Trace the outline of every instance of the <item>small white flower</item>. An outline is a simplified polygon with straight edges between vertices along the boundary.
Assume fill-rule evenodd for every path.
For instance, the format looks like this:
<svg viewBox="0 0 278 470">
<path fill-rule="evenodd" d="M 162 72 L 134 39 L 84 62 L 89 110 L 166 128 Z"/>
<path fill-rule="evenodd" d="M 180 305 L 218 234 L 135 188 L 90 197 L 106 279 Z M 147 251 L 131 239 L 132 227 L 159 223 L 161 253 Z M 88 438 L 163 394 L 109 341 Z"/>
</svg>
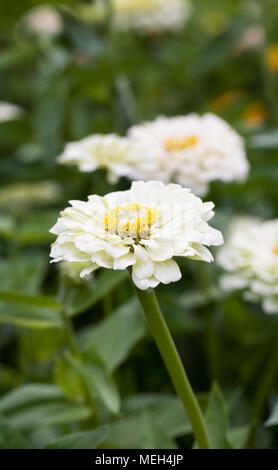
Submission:
<svg viewBox="0 0 278 470">
<path fill-rule="evenodd" d="M 0 101 L 0 122 L 8 121 L 16 119 L 21 116 L 23 112 L 22 108 L 14 104 L 6 102 Z"/>
<path fill-rule="evenodd" d="M 81 172 L 92 172 L 99 168 L 103 168 L 107 170 L 108 174 L 108 179 L 110 183 L 116 183 L 121 176 L 129 176 L 134 168 L 138 168 L 140 172 L 147 172 L 156 169 L 149 159 L 144 159 L 145 150 L 143 146 L 131 142 L 129 139 L 112 134 L 102 135 L 95 134 L 87 137 L 79 141 L 68 143 L 65 147 L 64 151 L 57 159 L 58 162 L 64 164 L 76 164 Z"/>
<path fill-rule="evenodd" d="M 65 208 L 57 222 L 51 230 L 58 237 L 52 246 L 50 255 L 54 262 L 64 261 L 73 262 L 84 262 L 89 264 L 80 274 L 81 278 L 100 267 L 117 270 L 123 270 L 132 265 L 132 277 L 136 286 L 142 290 L 157 286 L 160 282 L 166 284 L 180 279 L 181 275 L 178 265 L 172 258 L 179 256 L 211 262 L 213 258 L 210 252 L 205 245 L 220 245 L 223 237 L 219 231 L 211 227 L 207 223 L 213 215 L 213 203 L 209 202 L 203 203 L 201 199 L 193 195 L 190 190 L 175 184 L 166 185 L 158 181 L 143 182 L 139 181 L 132 183 L 130 190 L 110 193 L 103 197 L 95 195 L 89 196 L 87 202 L 77 201 L 70 201 L 72 207 Z"/>
<path fill-rule="evenodd" d="M 53 8 L 47 5 L 43 5 L 32 8 L 24 17 L 24 21 L 28 28 L 32 31 L 42 36 L 53 36 L 60 33 L 63 27 L 63 23 L 61 15 Z"/>
<path fill-rule="evenodd" d="M 235 220 L 231 225 L 227 240 L 225 244 L 219 252 L 217 259 L 218 262 L 229 274 L 223 276 L 221 282 L 224 289 L 245 289 L 245 298 L 252 301 L 261 301 L 264 310 L 268 313 L 278 313 L 278 219 L 274 220 L 264 221 L 254 218 L 241 217 Z"/>
<path fill-rule="evenodd" d="M 145 153 L 144 158 L 155 162 L 156 170 L 148 173 L 142 173 L 135 167 L 132 175 L 134 179 L 161 179 L 165 182 L 174 181 L 186 187 L 190 187 L 195 194 L 204 195 L 209 191 L 209 183 L 214 180 L 221 180 L 227 182 L 234 180 L 242 181 L 246 178 L 249 167 L 246 157 L 242 138 L 223 120 L 216 115 L 207 113 L 202 116 L 195 114 L 173 117 L 159 117 L 155 120 L 131 127 L 128 134 L 133 141 L 145 146 L 150 154 Z"/>
<path fill-rule="evenodd" d="M 134 29 L 143 34 L 153 34 L 162 33 L 170 31 L 175 31 L 181 29 L 184 25 L 191 13 L 191 5 L 188 0 L 112 0 L 112 5 L 114 16 L 114 23 L 116 28 L 120 30 Z"/>
</svg>

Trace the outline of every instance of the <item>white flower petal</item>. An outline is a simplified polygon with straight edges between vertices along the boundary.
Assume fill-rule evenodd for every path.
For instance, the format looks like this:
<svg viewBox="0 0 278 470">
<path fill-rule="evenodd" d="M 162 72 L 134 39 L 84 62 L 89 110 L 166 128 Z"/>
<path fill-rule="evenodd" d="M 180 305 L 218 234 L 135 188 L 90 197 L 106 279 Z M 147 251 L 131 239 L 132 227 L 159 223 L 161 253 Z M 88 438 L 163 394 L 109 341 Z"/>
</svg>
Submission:
<svg viewBox="0 0 278 470">
<path fill-rule="evenodd" d="M 118 270 L 116 269 L 122 270 L 132 265 L 136 262 L 136 258 L 134 254 L 129 252 L 129 253 L 121 257 L 118 257 L 114 259 L 113 264 L 113 269 Z"/>
<path fill-rule="evenodd" d="M 181 277 L 181 273 L 178 264 L 173 260 L 169 260 L 161 262 L 156 262 L 155 265 L 154 275 L 157 280 L 165 284 L 178 281 Z"/>
<path fill-rule="evenodd" d="M 141 279 L 148 278 L 152 276 L 154 271 L 154 265 L 153 261 L 150 260 L 146 261 L 137 260 L 136 264 L 133 267 L 133 272 L 135 276 L 139 279 Z"/>
</svg>

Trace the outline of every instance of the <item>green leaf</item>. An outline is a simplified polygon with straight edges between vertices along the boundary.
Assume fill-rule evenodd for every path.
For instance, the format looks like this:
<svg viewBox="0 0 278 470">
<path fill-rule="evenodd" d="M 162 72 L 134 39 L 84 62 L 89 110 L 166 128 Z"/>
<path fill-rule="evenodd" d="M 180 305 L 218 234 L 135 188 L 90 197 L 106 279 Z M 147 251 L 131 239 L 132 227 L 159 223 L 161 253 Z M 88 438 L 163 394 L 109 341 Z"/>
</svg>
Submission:
<svg viewBox="0 0 278 470">
<path fill-rule="evenodd" d="M 62 357 L 56 360 L 54 370 L 54 379 L 58 386 L 63 390 L 65 394 L 69 399 L 73 399 L 81 402 L 84 400 L 84 384 L 80 375 L 72 366 L 70 362 L 66 359 L 67 355 L 66 357 Z"/>
<path fill-rule="evenodd" d="M 20 244 L 51 243 L 55 237 L 48 230 L 53 226 L 57 219 L 57 211 L 50 210 L 46 210 L 40 212 L 38 211 L 25 217 L 24 220 L 20 226 L 18 234 L 18 240 Z"/>
<path fill-rule="evenodd" d="M 54 385 L 43 384 L 29 383 L 20 386 L 14 389 L 5 395 L 0 399 L 0 413 L 10 412 L 17 408 L 43 401 L 52 400 L 56 400 L 63 397 L 62 392 L 60 388 Z"/>
<path fill-rule="evenodd" d="M 46 328 L 40 329 L 20 328 L 17 332 L 23 369 L 26 367 L 29 368 L 31 363 L 36 363 L 36 367 L 45 366 L 53 361 L 53 356 L 57 354 L 57 350 L 63 346 L 65 342 L 65 331 L 61 328 Z"/>
<path fill-rule="evenodd" d="M 0 291 L 0 301 L 4 301 L 11 304 L 22 305 L 35 306 L 44 308 L 48 308 L 55 311 L 61 311 L 61 305 L 53 298 L 49 296 L 31 295 L 15 291 Z"/>
<path fill-rule="evenodd" d="M 268 149 L 277 149 L 278 147 L 278 133 L 277 131 L 273 131 L 271 132 L 259 134 L 251 137 L 250 138 L 248 143 L 251 148 Z"/>
<path fill-rule="evenodd" d="M 241 426 L 228 430 L 227 436 L 229 441 L 234 449 L 239 449 L 243 448 L 246 442 L 247 436 L 248 436 L 249 426 Z"/>
<path fill-rule="evenodd" d="M 275 401 L 270 415 L 268 419 L 266 420 L 265 425 L 267 427 L 276 426 L 278 423 L 278 399 L 275 400 L 277 401 Z"/>
<path fill-rule="evenodd" d="M 44 447 L 47 449 L 96 449 L 99 445 L 103 443 L 107 436 L 109 431 L 109 426 L 101 426 L 101 427 L 94 429 L 90 431 L 85 431 L 73 433 L 60 438 L 56 440 L 51 442 Z"/>
<path fill-rule="evenodd" d="M 61 320 L 57 312 L 51 309 L 40 307 L 20 305 L 11 305 L 5 302 L 0 302 L 0 323 L 7 323 L 25 327 L 30 328 L 48 328 L 52 327 L 57 328 L 61 328 L 62 324 Z"/>
<path fill-rule="evenodd" d="M 153 420 L 156 420 L 160 427 L 167 430 L 167 436 L 173 438 L 181 436 L 192 432 L 192 428 L 180 399 L 175 395 L 159 393 L 155 394 L 147 394 L 141 393 L 141 394 L 130 396 L 123 401 L 122 413 L 130 415 L 137 414 L 140 410 L 145 409 L 149 410 Z"/>
<path fill-rule="evenodd" d="M 169 448 L 175 448 L 174 438 L 193 432 L 181 402 L 176 396 L 168 394 L 140 394 L 125 399 L 123 404 L 122 411 L 123 416 L 110 424 L 110 430 L 109 435 L 105 443 L 105 448 L 146 448 L 150 447 Z"/>
<path fill-rule="evenodd" d="M 8 390 L 12 388 L 17 386 L 21 381 L 22 379 L 20 373 L 15 370 L 0 363 L 0 390 Z"/>
<path fill-rule="evenodd" d="M 109 372 L 114 370 L 127 358 L 131 350 L 134 346 L 146 333 L 146 325 L 144 317 L 137 299 L 133 298 L 117 308 L 111 316 L 92 327 L 88 327 L 80 337 L 80 344 L 84 352 L 88 353 L 92 352 L 97 354 L 101 359 Z"/>
<path fill-rule="evenodd" d="M 28 449 L 31 448 L 23 434 L 16 429 L 12 424 L 10 424 L 9 420 L 0 415 L 0 449 Z"/>
<path fill-rule="evenodd" d="M 80 375 L 87 385 L 92 394 L 95 399 L 99 399 L 110 412 L 116 414 L 119 412 L 120 406 L 120 399 L 118 391 L 115 384 L 113 380 L 101 366 L 94 364 L 90 362 L 85 362 L 84 360 L 80 360 L 68 354 L 66 358 L 75 371 L 80 374 Z"/>
<path fill-rule="evenodd" d="M 22 430 L 30 430 L 39 427 L 58 425 L 80 422 L 88 419 L 93 415 L 91 410 L 87 405 L 71 403 L 61 400 L 51 402 L 34 404 L 9 414 L 9 419 L 12 425 Z"/>
<path fill-rule="evenodd" d="M 0 217 L 0 236 L 3 237 L 10 239 L 13 236 L 15 228 L 15 222 L 12 216 L 11 216 L 7 214 L 1 214 Z"/>
<path fill-rule="evenodd" d="M 127 270 L 120 271 L 103 270 L 98 277 L 97 277 L 88 285 L 83 285 L 77 288 L 76 289 L 74 294 L 71 299 L 71 302 L 69 306 L 69 315 L 73 316 L 81 313 L 85 311 L 94 305 L 98 302 L 108 293 L 113 290 L 126 280 L 128 276 Z"/>
<path fill-rule="evenodd" d="M 227 438 L 227 412 L 225 402 L 223 396 L 219 387 L 217 384 L 214 384 L 211 390 L 205 414 L 205 419 L 207 426 L 210 444 L 213 449 L 230 449 L 231 446 Z"/>
<path fill-rule="evenodd" d="M 25 294 L 36 294 L 39 292 L 42 280 L 49 264 L 49 260 L 45 255 L 45 253 L 37 252 L 32 251 L 31 253 L 20 254 L 8 260 L 6 259 L 0 259 L 0 281 L 1 291 L 19 291 Z"/>
<path fill-rule="evenodd" d="M 176 449 L 177 447 L 176 443 L 167 434 L 167 430 L 160 425 L 157 421 L 153 419 L 152 413 L 149 410 L 145 409 L 141 412 L 140 416 L 142 424 L 142 436 L 141 447 L 147 449 Z"/>
</svg>

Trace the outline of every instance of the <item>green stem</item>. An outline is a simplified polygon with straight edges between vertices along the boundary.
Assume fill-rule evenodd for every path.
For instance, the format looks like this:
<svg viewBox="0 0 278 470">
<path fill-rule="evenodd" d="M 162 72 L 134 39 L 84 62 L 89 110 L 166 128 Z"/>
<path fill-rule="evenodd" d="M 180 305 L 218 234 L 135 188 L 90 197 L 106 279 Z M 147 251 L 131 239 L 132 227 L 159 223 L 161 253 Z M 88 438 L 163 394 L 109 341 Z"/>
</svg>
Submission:
<svg viewBox="0 0 278 470">
<path fill-rule="evenodd" d="M 154 291 L 150 289 L 143 291 L 136 288 L 136 292 L 145 314 L 151 331 L 169 374 L 172 380 L 173 385 L 181 400 L 191 423 L 196 440 L 200 449 L 209 449 L 210 447 L 205 422 L 201 411 L 184 369 L 182 363 L 167 325 L 159 307 Z"/>
<path fill-rule="evenodd" d="M 268 394 L 276 375 L 278 371 L 278 345 L 277 338 L 274 339 L 274 345 L 271 349 L 269 357 L 268 362 L 261 377 L 260 378 L 260 382 L 255 395 L 253 408 L 252 419 L 247 438 L 246 443 L 246 448 L 253 448 L 255 443 L 258 428 L 260 420 L 267 398 Z"/>
<path fill-rule="evenodd" d="M 204 321 L 206 337 L 206 348 L 208 357 L 209 369 L 210 377 L 212 381 L 216 380 L 219 381 L 220 373 L 220 368 L 219 359 L 220 355 L 219 348 L 219 339 L 217 333 L 215 329 L 215 318 L 214 314 L 212 310 L 212 304 L 204 311 Z"/>
<path fill-rule="evenodd" d="M 220 348 L 219 336 L 217 332 L 216 325 L 216 320 L 215 315 L 213 310 L 216 306 L 211 302 L 203 308 L 203 315 L 205 334 L 205 345 L 207 353 L 209 371 L 211 380 L 219 380 L 220 376 L 220 365 L 219 358 L 221 357 Z M 210 283 L 208 279 L 204 264 L 203 262 L 200 262 L 198 267 L 199 267 L 198 273 L 200 286 L 204 293 L 205 294 L 209 294 L 210 288 Z"/>
<path fill-rule="evenodd" d="M 60 297 L 62 306 L 61 315 L 67 340 L 71 351 L 74 356 L 80 357 L 81 355 L 75 338 L 74 331 L 71 319 L 68 314 L 67 312 L 68 298 L 68 292 L 69 294 L 67 287 L 62 282 L 60 293 Z"/>
</svg>

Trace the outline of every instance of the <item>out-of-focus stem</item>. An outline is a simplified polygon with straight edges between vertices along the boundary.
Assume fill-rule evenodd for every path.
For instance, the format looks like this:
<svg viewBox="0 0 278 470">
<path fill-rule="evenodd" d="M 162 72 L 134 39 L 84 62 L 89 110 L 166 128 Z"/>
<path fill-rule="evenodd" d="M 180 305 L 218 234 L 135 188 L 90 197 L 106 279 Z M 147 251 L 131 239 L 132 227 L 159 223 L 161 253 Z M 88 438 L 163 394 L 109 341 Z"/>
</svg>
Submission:
<svg viewBox="0 0 278 470">
<path fill-rule="evenodd" d="M 253 448 L 256 440 L 257 431 L 267 398 L 269 392 L 273 382 L 278 372 L 278 342 L 275 336 L 274 345 L 271 349 L 270 354 L 268 358 L 268 362 L 260 378 L 260 380 L 254 399 L 253 411 L 252 415 L 252 419 L 247 438 L 246 443 L 246 448 Z"/>
<path fill-rule="evenodd" d="M 210 376 L 212 380 L 219 380 L 220 372 L 220 364 L 219 360 L 220 356 L 220 349 L 219 338 L 216 330 L 216 326 L 214 310 L 214 306 L 211 301 L 203 310 L 203 315 L 205 331 L 205 339 L 208 361 Z M 201 288 L 205 294 L 209 294 L 210 285 L 204 267 L 203 262 L 199 262 L 199 268 L 198 273 L 199 277 L 199 281 Z"/>
</svg>

